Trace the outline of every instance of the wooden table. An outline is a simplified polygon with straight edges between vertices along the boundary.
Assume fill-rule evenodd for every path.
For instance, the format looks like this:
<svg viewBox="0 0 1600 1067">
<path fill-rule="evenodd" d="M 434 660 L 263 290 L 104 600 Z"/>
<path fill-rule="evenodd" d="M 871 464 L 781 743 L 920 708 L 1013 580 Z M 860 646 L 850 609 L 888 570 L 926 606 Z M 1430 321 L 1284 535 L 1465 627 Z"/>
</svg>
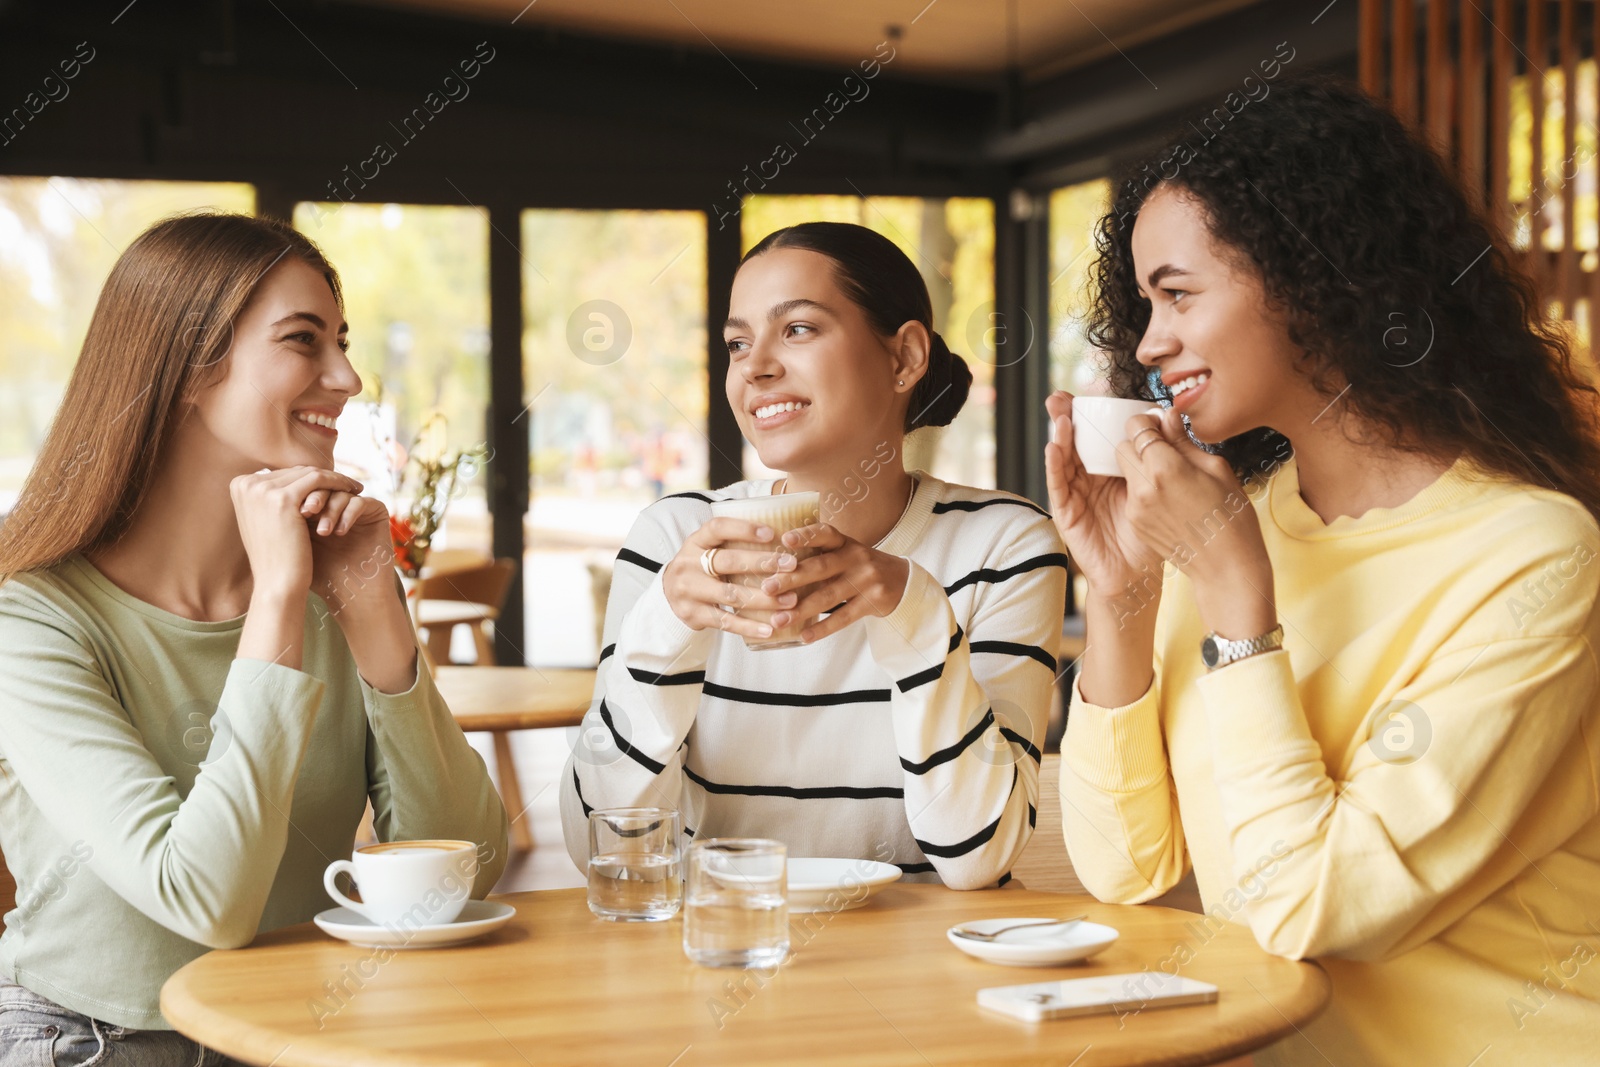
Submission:
<svg viewBox="0 0 1600 1067">
<path fill-rule="evenodd" d="M 698 968 L 681 951 L 682 922 L 609 925 L 590 916 L 581 888 L 504 896 L 519 912 L 509 926 L 477 944 L 455 948 L 384 953 L 331 940 L 308 923 L 262 936 L 248 949 L 212 952 L 180 969 L 162 988 L 161 1008 L 168 1021 L 190 1037 L 250 1064 L 284 1067 L 423 1065 L 745 1065 L 874 1067 L 948 1065 L 1008 1067 L 1207 1064 L 1234 1057 L 1292 1032 L 1325 1006 L 1330 983 L 1319 966 L 1268 956 L 1243 926 L 1203 924 L 1203 916 L 1151 906 L 1104 905 L 1085 897 L 1010 889 L 960 893 L 933 885 L 896 885 L 859 910 L 791 918 L 792 956 L 776 973 Z M 975 998 L 979 988 L 1159 968 L 1181 943 L 1193 954 L 1179 972 L 1221 987 L 1217 1003 L 1029 1024 L 979 1010 Z M 971 959 L 946 942 L 943 931 L 956 922 L 987 917 L 1080 915 L 1118 927 L 1122 938 L 1087 965 L 1046 968 L 1006 968 Z"/>
<path fill-rule="evenodd" d="M 595 669 L 541 669 L 507 666 L 441 666 L 433 671 L 436 685 L 463 731 L 484 731 L 492 733 L 501 796 L 511 820 L 512 845 L 527 850 L 533 845 L 509 739 L 509 730 L 579 726 L 590 703 L 596 680 Z"/>
</svg>

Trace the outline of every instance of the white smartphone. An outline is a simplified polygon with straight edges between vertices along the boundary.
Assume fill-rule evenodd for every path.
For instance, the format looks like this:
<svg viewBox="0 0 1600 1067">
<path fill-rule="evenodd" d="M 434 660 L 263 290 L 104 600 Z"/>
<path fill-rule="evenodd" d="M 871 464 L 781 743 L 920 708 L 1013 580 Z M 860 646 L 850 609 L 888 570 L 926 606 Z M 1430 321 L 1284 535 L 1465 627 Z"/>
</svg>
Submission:
<svg viewBox="0 0 1600 1067">
<path fill-rule="evenodd" d="M 981 1007 L 1028 1021 L 1038 1021 L 1095 1014 L 1135 1012 L 1150 1008 L 1167 1007 L 1216 1002 L 1219 988 L 1208 983 L 1158 972 L 1147 972 L 1107 975 L 1065 980 L 981 989 L 976 996 Z"/>
</svg>

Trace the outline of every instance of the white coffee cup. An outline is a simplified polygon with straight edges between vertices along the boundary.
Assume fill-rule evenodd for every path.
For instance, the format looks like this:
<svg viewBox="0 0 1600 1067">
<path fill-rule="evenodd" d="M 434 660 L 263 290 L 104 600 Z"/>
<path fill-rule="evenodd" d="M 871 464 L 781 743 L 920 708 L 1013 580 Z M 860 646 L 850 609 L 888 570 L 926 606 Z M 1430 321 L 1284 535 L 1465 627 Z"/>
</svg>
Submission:
<svg viewBox="0 0 1600 1067">
<path fill-rule="evenodd" d="M 1123 476 L 1116 454 L 1117 445 L 1128 439 L 1125 430 L 1128 419 L 1135 415 L 1159 409 L 1152 401 L 1092 396 L 1074 397 L 1071 406 L 1071 417 L 1073 428 L 1073 446 L 1088 474 L 1118 477 Z"/>
<path fill-rule="evenodd" d="M 472 842 L 455 840 L 420 840 L 381 843 L 357 849 L 350 860 L 336 860 L 325 869 L 324 884 L 329 895 L 340 904 L 377 925 L 413 929 L 452 922 L 460 913 L 469 898 L 478 865 L 476 847 Z M 340 871 L 349 874 L 361 892 L 362 901 L 353 901 L 337 888 L 335 877 Z"/>
</svg>

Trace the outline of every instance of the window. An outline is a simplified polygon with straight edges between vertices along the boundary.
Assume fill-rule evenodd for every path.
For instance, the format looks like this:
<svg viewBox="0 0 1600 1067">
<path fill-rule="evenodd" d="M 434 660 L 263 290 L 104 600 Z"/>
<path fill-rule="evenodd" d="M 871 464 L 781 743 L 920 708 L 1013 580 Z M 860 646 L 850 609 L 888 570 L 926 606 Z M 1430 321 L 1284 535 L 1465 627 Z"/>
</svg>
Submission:
<svg viewBox="0 0 1600 1067">
<path fill-rule="evenodd" d="M 125 247 L 152 224 L 171 214 L 205 208 L 246 213 L 254 212 L 254 187 L 242 184 L 0 177 L 0 368 L 0 516 L 13 505 L 62 398 L 105 278 Z"/>
<path fill-rule="evenodd" d="M 912 434 L 905 445 L 907 468 L 924 468 L 943 480 L 986 488 L 995 486 L 993 314 L 994 310 L 993 203 L 983 198 L 936 199 L 904 197 L 796 196 L 753 196 L 746 199 L 741 216 L 743 247 L 747 250 L 772 231 L 807 220 L 854 222 L 883 234 L 903 250 L 922 273 L 932 299 L 934 328 L 972 370 L 974 382 L 962 411 L 949 427 Z M 748 477 L 772 477 L 746 442 L 743 467 Z"/>
<path fill-rule="evenodd" d="M 1085 333 L 1090 303 L 1090 270 L 1096 256 L 1094 228 L 1109 207 L 1111 191 L 1109 180 L 1099 179 L 1053 190 L 1050 200 L 1050 354 L 1052 387 L 1076 394 L 1102 392 L 1105 371 Z"/>
<path fill-rule="evenodd" d="M 366 483 L 368 493 L 402 509 L 409 501 L 409 485 L 396 490 L 395 473 L 400 455 L 387 445 L 390 439 L 409 449 L 432 419 L 431 433 L 443 436 L 442 448 L 465 449 L 485 442 L 489 376 L 488 219 L 477 207 L 300 203 L 294 211 L 295 226 L 318 244 L 340 275 L 350 330 L 350 359 L 364 382 L 363 404 L 349 406 L 340 425 L 338 465 Z M 468 549 L 488 556 L 493 546 L 484 479 L 480 473 L 459 483 L 431 548 Z"/>
<path fill-rule="evenodd" d="M 642 508 L 666 493 L 706 487 L 708 473 L 705 215 L 697 211 L 529 210 L 522 214 L 525 421 L 530 438 L 530 507 L 526 522 L 527 661 L 537 666 L 592 665 L 598 658 L 600 629 L 613 559 Z"/>
</svg>

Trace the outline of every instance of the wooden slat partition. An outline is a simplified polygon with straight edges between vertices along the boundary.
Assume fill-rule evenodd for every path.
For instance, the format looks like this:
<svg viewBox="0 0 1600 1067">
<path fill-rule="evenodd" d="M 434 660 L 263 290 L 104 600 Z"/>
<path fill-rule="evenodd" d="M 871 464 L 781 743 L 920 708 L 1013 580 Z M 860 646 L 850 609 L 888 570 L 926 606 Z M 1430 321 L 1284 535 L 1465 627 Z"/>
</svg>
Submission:
<svg viewBox="0 0 1600 1067">
<path fill-rule="evenodd" d="M 1540 120 L 1545 113 L 1544 73 L 1547 45 L 1545 30 L 1545 10 L 1548 5 L 1542 0 L 1530 0 L 1527 4 L 1526 37 L 1523 51 L 1528 68 L 1526 80 L 1530 110 L 1535 119 L 1531 126 L 1530 149 L 1532 183 L 1528 214 L 1530 239 L 1527 269 L 1537 288 L 1548 295 L 1545 247 L 1545 218 L 1542 180 L 1545 170 L 1543 124 Z"/>
<path fill-rule="evenodd" d="M 1394 111 L 1405 121 L 1414 122 L 1417 116 L 1416 62 L 1414 49 L 1415 33 L 1414 7 L 1410 0 L 1401 0 L 1392 6 L 1392 41 L 1406 43 L 1405 47 L 1391 48 L 1391 70 L 1389 98 Z"/>
<path fill-rule="evenodd" d="M 1525 268 L 1552 313 L 1587 327 L 1600 307 L 1600 267 L 1595 224 L 1578 231 L 1579 195 L 1592 198 L 1600 187 L 1600 158 L 1582 142 L 1595 136 L 1589 124 L 1599 110 L 1597 78 L 1587 72 L 1600 50 L 1600 15 L 1594 0 L 1361 0 L 1359 68 L 1363 87 L 1431 141 L 1522 254 Z M 1593 216 L 1593 199 L 1583 205 Z"/>
<path fill-rule="evenodd" d="M 1459 30 L 1460 74 L 1458 85 L 1459 115 L 1458 135 L 1459 139 L 1458 168 L 1468 190 L 1487 192 L 1484 184 L 1485 172 L 1485 60 L 1483 48 L 1483 20 L 1479 10 L 1462 10 Z M 1488 204 L 1486 197 L 1480 203 Z"/>
<path fill-rule="evenodd" d="M 1450 46 L 1451 0 L 1428 0 L 1426 42 L 1426 126 L 1429 136 L 1442 152 L 1449 154 L 1453 148 L 1453 60 Z"/>
<path fill-rule="evenodd" d="M 1559 255 L 1558 278 L 1563 317 L 1575 320 L 1579 288 L 1576 225 L 1576 166 L 1577 150 L 1575 121 L 1577 109 L 1578 57 L 1576 30 L 1576 0 L 1560 0 L 1559 33 L 1559 53 L 1563 82 L 1562 159 L 1556 180 L 1560 181 L 1562 246 Z"/>
</svg>

